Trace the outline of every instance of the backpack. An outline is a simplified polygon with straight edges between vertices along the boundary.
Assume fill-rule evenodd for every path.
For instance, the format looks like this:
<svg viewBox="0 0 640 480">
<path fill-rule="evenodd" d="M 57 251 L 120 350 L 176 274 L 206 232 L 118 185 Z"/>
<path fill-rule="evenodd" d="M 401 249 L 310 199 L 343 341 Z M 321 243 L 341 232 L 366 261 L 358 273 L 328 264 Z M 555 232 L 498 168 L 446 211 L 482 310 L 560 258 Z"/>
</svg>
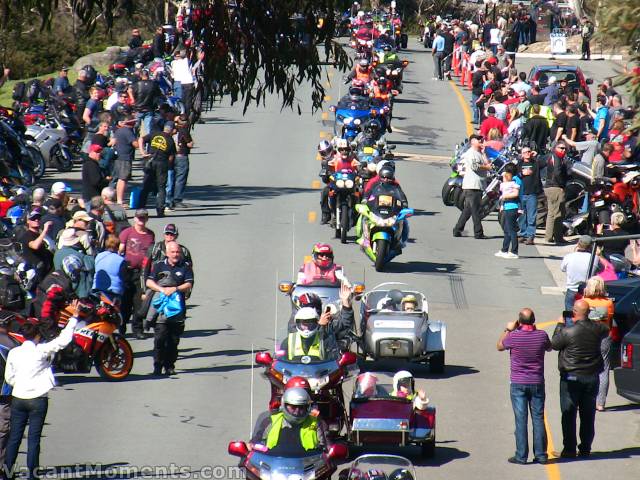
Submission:
<svg viewBox="0 0 640 480">
<path fill-rule="evenodd" d="M 15 84 L 13 89 L 12 96 L 13 100 L 17 101 L 18 102 L 22 102 L 25 100 L 26 92 L 26 85 L 24 81 L 20 81 Z"/>
<path fill-rule="evenodd" d="M 26 87 L 26 100 L 31 103 L 35 102 L 43 96 L 43 87 L 41 81 L 38 79 L 32 79 L 27 82 Z"/>
<path fill-rule="evenodd" d="M 86 72 L 86 84 L 87 86 L 91 86 L 96 82 L 97 76 L 97 72 L 95 68 L 91 65 L 85 65 L 85 66 L 81 68 Z"/>
</svg>

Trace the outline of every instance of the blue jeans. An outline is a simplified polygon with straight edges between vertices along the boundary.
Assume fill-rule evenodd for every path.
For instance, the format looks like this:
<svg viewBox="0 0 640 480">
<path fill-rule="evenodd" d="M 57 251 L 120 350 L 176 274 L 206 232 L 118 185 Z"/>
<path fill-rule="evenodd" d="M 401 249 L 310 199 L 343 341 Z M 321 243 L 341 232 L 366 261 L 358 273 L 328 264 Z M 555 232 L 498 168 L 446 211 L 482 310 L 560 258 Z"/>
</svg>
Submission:
<svg viewBox="0 0 640 480">
<path fill-rule="evenodd" d="M 528 239 L 534 239 L 535 235 L 536 227 L 537 203 L 537 194 L 528 194 L 521 197 L 521 204 L 524 211 L 519 219 L 520 235 Z"/>
<path fill-rule="evenodd" d="M 561 374 L 560 385 L 560 401 L 563 437 L 563 450 L 570 453 L 576 452 L 576 446 L 581 452 L 590 453 L 595 432 L 596 399 L 599 388 L 599 375 L 583 376 L 572 376 L 565 374 Z M 579 412 L 580 426 L 579 430 L 580 444 L 577 446 L 576 429 L 576 417 Z"/>
<path fill-rule="evenodd" d="M 182 86 L 181 82 L 175 81 L 173 83 L 173 95 L 179 98 L 182 98 Z"/>
<path fill-rule="evenodd" d="M 174 188 L 175 174 L 173 169 L 168 170 L 167 181 L 165 190 L 166 194 L 165 203 L 166 206 L 170 206 L 174 201 Z"/>
<path fill-rule="evenodd" d="M 575 303 L 575 298 L 577 293 L 578 292 L 573 290 L 567 289 L 565 295 L 565 311 L 572 311 L 574 303 Z M 567 326 L 571 326 L 569 325 L 567 324 Z"/>
<path fill-rule="evenodd" d="M 173 198 L 178 202 L 181 202 L 184 198 L 184 192 L 186 187 L 189 171 L 189 157 L 186 155 L 176 155 L 174 163 L 175 181 L 175 185 Z"/>
<path fill-rule="evenodd" d="M 510 395 L 515 418 L 516 459 L 523 462 L 527 461 L 529 451 L 528 436 L 528 413 L 530 410 L 533 430 L 533 446 L 534 458 L 540 460 L 547 460 L 547 437 L 544 422 L 545 384 L 522 384 L 512 383 L 510 387 Z"/>
<path fill-rule="evenodd" d="M 471 106 L 473 114 L 473 123 L 479 123 L 480 121 L 480 111 L 477 105 L 476 106 L 476 102 L 479 97 L 478 95 L 472 93 L 471 98 Z"/>
<path fill-rule="evenodd" d="M 142 125 L 144 131 L 144 135 L 150 134 L 154 116 L 154 112 L 150 111 L 148 112 L 138 112 L 136 115 L 136 124 L 138 128 Z M 142 132 L 140 132 L 140 133 L 142 137 Z"/>
<path fill-rule="evenodd" d="M 10 430 L 5 459 L 6 472 L 11 472 L 15 464 L 19 449 L 28 422 L 29 428 L 27 440 L 27 465 L 29 472 L 29 478 L 32 479 L 36 477 L 36 471 L 39 466 L 40 444 L 42 431 L 44 424 L 48 408 L 48 397 L 39 397 L 32 399 L 23 399 L 12 397 L 11 412 Z"/>
<path fill-rule="evenodd" d="M 502 249 L 503 252 L 509 252 L 509 246 L 511 246 L 511 253 L 518 254 L 517 222 L 518 208 L 515 209 L 503 210 L 502 214 L 503 216 L 503 225 L 504 235 Z"/>
</svg>

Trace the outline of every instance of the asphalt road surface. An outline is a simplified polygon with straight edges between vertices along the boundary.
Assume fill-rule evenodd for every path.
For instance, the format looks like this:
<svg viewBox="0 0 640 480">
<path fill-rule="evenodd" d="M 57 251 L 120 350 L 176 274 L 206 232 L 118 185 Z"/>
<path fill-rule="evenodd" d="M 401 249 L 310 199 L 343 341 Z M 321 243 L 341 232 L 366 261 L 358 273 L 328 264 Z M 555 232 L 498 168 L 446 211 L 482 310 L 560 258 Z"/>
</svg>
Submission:
<svg viewBox="0 0 640 480">
<path fill-rule="evenodd" d="M 277 293 L 277 280 L 290 279 L 315 241 L 330 241 L 350 280 L 365 281 L 369 288 L 386 281 L 406 282 L 426 293 L 432 318 L 448 323 L 446 374 L 435 376 L 419 368 L 417 383 L 437 406 L 437 451 L 434 459 L 420 459 L 415 450 L 407 453 L 418 466 L 420 479 L 574 479 L 594 477 L 640 478 L 640 410 L 615 394 L 613 377 L 606 412 L 597 414 L 594 455 L 588 460 L 516 467 L 505 462 L 514 452 L 514 425 L 509 396 L 508 354 L 495 351 L 496 341 L 508 321 L 515 319 L 520 307 L 532 306 L 539 323 L 551 333 L 553 320 L 562 309 L 562 296 L 541 295 L 541 287 L 556 285 L 536 247 L 522 246 L 519 261 L 494 258 L 501 242 L 501 231 L 494 215 L 484 222 L 488 241 L 451 237 L 458 210 L 441 204 L 440 189 L 449 172 L 447 160 L 455 143 L 467 134 L 464 110 L 450 82 L 431 81 L 433 68 L 430 54 L 413 41 L 404 91 L 395 104 L 395 132 L 389 135 L 398 152 L 397 174 L 416 214 L 411 221 L 411 240 L 403 254 L 389 265 L 388 272 L 378 273 L 352 240 L 346 245 L 337 244 L 329 227 L 319 225 L 318 163 L 314 153 L 321 136 L 332 130 L 332 115 L 327 109 L 344 91 L 340 73 L 330 70 L 326 113 L 312 113 L 305 103 L 302 116 L 280 108 L 276 99 L 268 99 L 266 108 L 251 108 L 244 117 L 240 106 L 219 105 L 196 130 L 187 200 L 193 207 L 170 214 L 164 222 L 153 218 L 150 223 L 160 237 L 162 224 L 175 221 L 180 230 L 180 242 L 189 247 L 195 260 L 196 283 L 175 377 L 152 379 L 152 340 L 131 340 L 136 355 L 133 373 L 126 382 L 107 384 L 94 375 L 61 375 L 60 386 L 52 395 L 40 460 L 45 467 L 68 466 L 67 476 L 84 474 L 93 478 L 130 478 L 178 471 L 183 478 L 235 478 L 236 459 L 226 454 L 229 440 L 248 439 L 254 418 L 268 406 L 268 387 L 258 368 L 252 371 L 252 350 L 269 349 L 284 336 L 289 310 L 288 299 Z M 546 355 L 547 411 L 551 451 L 561 450 L 561 438 L 556 353 Z M 309 98 L 304 89 L 299 99 Z"/>
</svg>

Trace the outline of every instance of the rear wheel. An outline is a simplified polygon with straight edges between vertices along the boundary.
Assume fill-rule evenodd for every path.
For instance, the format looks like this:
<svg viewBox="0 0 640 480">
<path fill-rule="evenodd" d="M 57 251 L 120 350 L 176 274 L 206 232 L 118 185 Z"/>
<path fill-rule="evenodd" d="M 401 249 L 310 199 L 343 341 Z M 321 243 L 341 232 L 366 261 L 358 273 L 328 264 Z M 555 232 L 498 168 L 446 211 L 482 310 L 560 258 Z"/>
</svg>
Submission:
<svg viewBox="0 0 640 480">
<path fill-rule="evenodd" d="M 37 147 L 33 146 L 26 146 L 29 153 L 33 167 L 33 175 L 36 181 L 40 179 L 44 174 L 46 167 L 46 162 L 43 155 Z"/>
<path fill-rule="evenodd" d="M 445 206 L 452 206 L 454 202 L 453 203 L 453 198 L 452 191 L 454 187 L 450 186 L 449 183 L 449 179 L 447 179 L 444 184 L 442 189 L 442 193 L 441 194 L 442 200 Z"/>
<path fill-rule="evenodd" d="M 375 268 L 377 272 L 382 272 L 385 264 L 385 260 L 387 256 L 389 248 L 389 244 L 387 240 L 381 239 L 376 241 L 376 253 Z"/>
<path fill-rule="evenodd" d="M 124 380 L 131 372 L 133 365 L 133 352 L 131 347 L 127 340 L 118 334 L 113 334 L 113 341 L 107 340 L 103 345 L 97 354 L 95 361 L 96 367 L 99 374 L 102 378 L 112 381 Z"/>
<path fill-rule="evenodd" d="M 56 167 L 59 172 L 68 172 L 72 170 L 73 166 L 73 158 L 72 160 L 71 155 L 67 150 L 66 154 L 60 147 L 56 147 L 52 153 Z"/>
<path fill-rule="evenodd" d="M 340 230 L 340 235 L 341 243 L 346 244 L 347 242 L 347 234 L 350 227 L 349 216 L 349 209 L 347 205 L 342 205 L 341 209 Z"/>
<path fill-rule="evenodd" d="M 445 367 L 445 351 L 441 351 L 434 354 L 429 360 L 429 367 L 430 373 L 440 374 L 444 373 Z"/>
</svg>

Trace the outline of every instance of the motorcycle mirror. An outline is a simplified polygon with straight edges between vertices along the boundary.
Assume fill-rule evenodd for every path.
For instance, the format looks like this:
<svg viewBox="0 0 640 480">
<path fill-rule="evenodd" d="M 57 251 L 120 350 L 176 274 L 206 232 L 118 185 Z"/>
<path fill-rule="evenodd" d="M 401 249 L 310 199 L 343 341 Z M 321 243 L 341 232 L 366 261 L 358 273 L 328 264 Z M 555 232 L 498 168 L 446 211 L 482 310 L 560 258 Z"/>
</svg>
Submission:
<svg viewBox="0 0 640 480">
<path fill-rule="evenodd" d="M 328 457 L 333 460 L 339 460 L 346 459 L 348 455 L 348 447 L 341 443 L 335 443 L 328 449 Z"/>
<path fill-rule="evenodd" d="M 344 353 L 343 353 L 341 357 L 338 362 L 338 366 L 343 367 L 355 364 L 357 360 L 357 356 L 352 352 L 348 351 Z"/>
<path fill-rule="evenodd" d="M 255 362 L 260 365 L 266 366 L 270 366 L 272 364 L 273 360 L 273 359 L 269 352 L 258 352 L 255 356 Z"/>
<path fill-rule="evenodd" d="M 290 293 L 293 289 L 293 283 L 288 281 L 284 281 L 286 282 L 280 282 L 278 286 L 279 291 L 286 294 Z"/>
<path fill-rule="evenodd" d="M 402 64 L 405 68 L 409 63 L 409 61 L 407 60 L 403 60 L 402 63 Z"/>
<path fill-rule="evenodd" d="M 244 457 L 248 455 L 249 451 L 247 446 L 245 442 L 239 441 L 233 441 L 228 444 L 228 453 L 233 456 Z"/>
</svg>

